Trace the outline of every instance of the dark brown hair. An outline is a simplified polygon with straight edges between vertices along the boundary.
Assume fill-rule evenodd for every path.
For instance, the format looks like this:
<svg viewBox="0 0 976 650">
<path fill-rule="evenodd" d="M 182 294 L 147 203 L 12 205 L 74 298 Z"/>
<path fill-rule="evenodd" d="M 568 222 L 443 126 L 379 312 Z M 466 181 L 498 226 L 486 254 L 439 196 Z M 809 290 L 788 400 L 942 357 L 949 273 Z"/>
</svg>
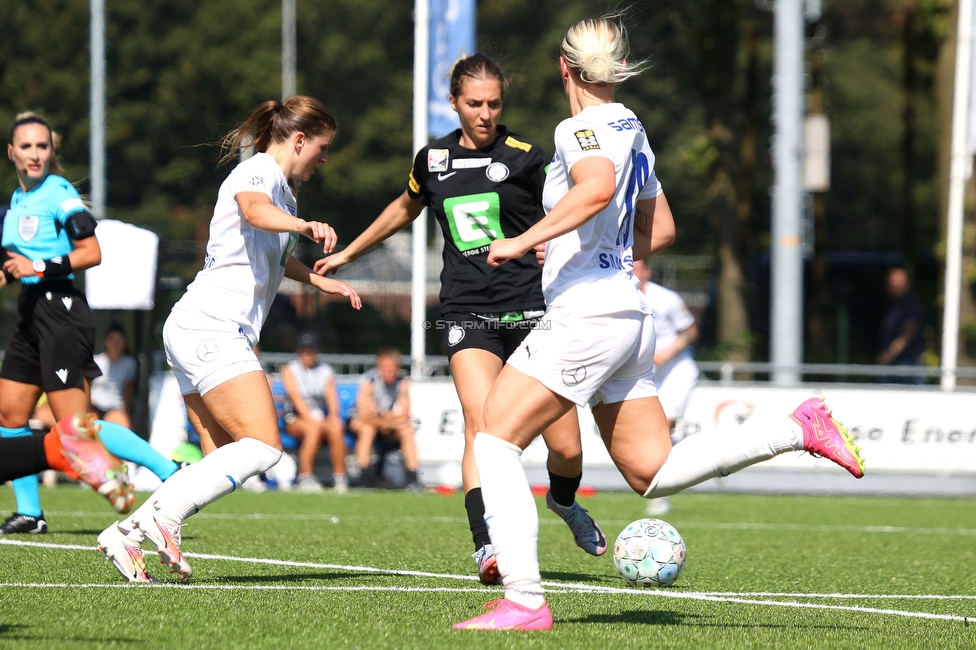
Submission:
<svg viewBox="0 0 976 650">
<path fill-rule="evenodd" d="M 294 133 L 301 132 L 311 137 L 337 132 L 337 124 L 331 112 L 318 99 L 300 95 L 287 98 L 284 102 L 272 101 L 263 102 L 252 113 L 245 122 L 229 133 L 221 141 L 222 163 L 226 163 L 238 158 L 242 149 L 253 147 L 256 152 L 265 152 L 272 143 L 283 142 Z"/>
<path fill-rule="evenodd" d="M 507 81 L 503 72 L 499 65 L 489 57 L 481 53 L 477 53 L 457 60 L 452 68 L 450 78 L 450 95 L 456 99 L 461 95 L 463 78 L 468 77 L 474 79 L 496 79 L 501 84 L 502 98 L 504 98 L 504 93 L 507 85 Z"/>
</svg>

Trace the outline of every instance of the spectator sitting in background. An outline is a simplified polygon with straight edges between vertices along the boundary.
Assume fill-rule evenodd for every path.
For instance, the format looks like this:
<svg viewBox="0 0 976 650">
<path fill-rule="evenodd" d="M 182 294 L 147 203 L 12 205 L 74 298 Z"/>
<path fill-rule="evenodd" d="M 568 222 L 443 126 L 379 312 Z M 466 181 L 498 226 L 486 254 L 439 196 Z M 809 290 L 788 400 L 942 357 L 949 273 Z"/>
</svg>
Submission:
<svg viewBox="0 0 976 650">
<path fill-rule="evenodd" d="M 138 375 L 138 365 L 136 360 L 128 351 L 124 327 L 118 323 L 112 323 L 104 336 L 104 351 L 94 356 L 94 360 L 103 374 L 91 381 L 91 406 L 98 418 L 131 429 L 131 407 Z"/>
<path fill-rule="evenodd" d="M 924 324 L 924 310 L 919 300 L 911 290 L 909 278 L 905 269 L 896 266 L 888 271 L 886 281 L 886 289 L 890 302 L 882 320 L 880 342 L 881 350 L 877 358 L 878 364 L 887 365 L 906 366 L 919 365 L 921 354 L 924 348 L 923 328 Z M 925 382 L 922 376 L 884 376 L 879 380 L 883 383 L 897 383 L 920 384 Z"/>
<path fill-rule="evenodd" d="M 356 400 L 356 411 L 349 423 L 350 431 L 356 435 L 355 456 L 360 469 L 360 485 L 369 486 L 379 478 L 370 462 L 374 440 L 378 435 L 390 438 L 399 442 L 406 472 L 406 489 L 411 490 L 423 489 L 418 480 L 418 460 L 409 400 L 409 379 L 402 377 L 400 370 L 400 353 L 391 347 L 378 351 L 375 368 L 366 373 L 360 382 Z"/>
<path fill-rule="evenodd" d="M 293 410 L 285 417 L 285 432 L 300 441 L 297 486 L 299 490 L 312 492 L 321 491 L 323 487 L 313 472 L 316 457 L 322 442 L 326 441 L 329 447 L 333 470 L 334 488 L 339 492 L 347 492 L 348 484 L 345 469 L 346 447 L 344 437 L 344 427 L 340 413 L 334 370 L 329 364 L 318 362 L 317 356 L 319 349 L 318 338 L 314 333 L 306 332 L 300 336 L 297 348 L 298 358 L 288 363 L 281 371 L 282 382 Z"/>
</svg>

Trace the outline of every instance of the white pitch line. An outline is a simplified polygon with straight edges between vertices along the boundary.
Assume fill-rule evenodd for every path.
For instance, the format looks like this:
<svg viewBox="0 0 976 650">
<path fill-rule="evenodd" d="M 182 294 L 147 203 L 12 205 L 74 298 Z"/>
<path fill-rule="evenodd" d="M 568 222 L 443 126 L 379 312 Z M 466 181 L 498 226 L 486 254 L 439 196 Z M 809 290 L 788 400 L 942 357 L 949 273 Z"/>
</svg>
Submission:
<svg viewBox="0 0 976 650">
<path fill-rule="evenodd" d="M 551 593 L 644 595 L 654 597 L 725 603 L 733 603 L 794 608 L 844 611 L 890 615 L 903 617 L 967 622 L 972 617 L 859 606 L 832 605 L 786 601 L 757 600 L 743 596 L 762 596 L 763 592 L 746 593 L 736 592 L 685 592 L 674 590 L 646 590 L 549 581 L 542 581 Z M 470 581 L 478 579 L 474 576 L 387 569 L 372 567 L 291 561 L 266 558 L 252 558 L 207 554 L 187 554 L 188 557 L 293 567 L 335 569 L 403 576 L 424 577 Z M 251 588 L 288 589 L 315 591 L 447 591 L 451 590 L 494 593 L 498 590 L 449 588 L 369 587 L 247 586 L 164 584 L 166 588 L 217 589 Z M 770 594 L 774 597 L 825 598 L 913 598 L 911 595 L 890 596 L 847 594 Z M 91 551 L 91 546 L 68 545 L 0 539 L 0 544 L 16 546 Z M 64 583 L 56 585 L 21 583 L 0 583 L 0 587 L 43 588 L 54 587 L 119 588 L 131 585 L 73 585 Z M 974 596 L 956 596 L 922 595 L 914 598 L 972 599 Z"/>
<path fill-rule="evenodd" d="M 850 599 L 859 598 L 873 600 L 881 599 L 904 600 L 976 600 L 976 595 L 911 594 L 879 594 L 825 593 L 777 592 L 698 592 L 703 595 L 721 597 L 764 597 L 797 598 L 838 599 Z"/>
<path fill-rule="evenodd" d="M 880 534 L 914 534 L 976 536 L 976 529 L 964 528 L 930 528 L 876 525 L 800 524 L 792 523 L 715 522 L 671 521 L 676 528 L 697 528 L 727 530 L 773 530 L 831 532 L 854 532 Z M 233 513 L 204 513 L 195 514 L 194 519 L 323 521 L 334 523 L 338 520 L 361 521 L 375 521 L 452 524 L 468 524 L 467 519 L 448 516 L 383 516 L 325 513 L 282 514 L 260 513 L 239 514 Z M 105 517 L 106 512 L 70 511 L 50 511 L 48 515 L 74 518 Z M 564 526 L 560 519 L 545 517 L 540 519 L 540 525 Z M 625 526 L 632 522 L 621 520 L 600 520 L 602 526 Z"/>
<path fill-rule="evenodd" d="M 129 589 L 230 590 L 263 591 L 328 591 L 351 592 L 380 592 L 384 591 L 399 592 L 416 592 L 431 593 L 435 592 L 456 593 L 498 593 L 488 588 L 415 587 L 391 586 L 323 586 L 301 585 L 221 585 L 170 583 L 133 583 L 111 584 L 95 583 L 81 584 L 59 583 L 0 583 L 0 588 L 25 588 L 36 589 L 59 588 Z"/>
<path fill-rule="evenodd" d="M 738 598 L 710 597 L 698 595 L 693 599 L 706 601 L 761 605 L 794 608 L 845 611 L 864 613 L 884 614 L 904 617 L 937 620 L 959 621 L 966 623 L 971 619 L 976 620 L 976 617 L 910 611 L 854 606 L 831 605 L 782 601 L 755 600 Z"/>
</svg>

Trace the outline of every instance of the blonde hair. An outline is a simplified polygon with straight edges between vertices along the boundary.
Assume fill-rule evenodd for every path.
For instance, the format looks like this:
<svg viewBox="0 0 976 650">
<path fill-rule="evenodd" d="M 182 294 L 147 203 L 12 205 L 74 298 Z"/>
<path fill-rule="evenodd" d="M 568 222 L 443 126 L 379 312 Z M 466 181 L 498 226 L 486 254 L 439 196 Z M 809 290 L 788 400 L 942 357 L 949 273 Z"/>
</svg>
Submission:
<svg viewBox="0 0 976 650">
<path fill-rule="evenodd" d="M 626 30 L 622 22 L 622 14 L 613 14 L 595 18 L 590 18 L 579 21 L 568 30 L 561 44 L 561 55 L 583 83 L 602 85 L 615 85 L 641 73 L 646 66 L 646 60 L 628 64 L 627 59 L 629 52 Z"/>
<path fill-rule="evenodd" d="M 61 142 L 61 135 L 53 131 L 46 119 L 33 112 L 28 111 L 17 114 L 11 128 L 9 140 L 10 144 L 13 144 L 14 134 L 19 127 L 30 124 L 37 124 L 43 126 L 49 130 L 49 140 L 52 150 L 52 155 L 49 162 L 48 169 L 48 173 L 63 176 L 64 170 L 60 163 L 60 157 L 58 154 Z"/>
<path fill-rule="evenodd" d="M 337 132 L 337 124 L 331 112 L 317 99 L 300 95 L 287 98 L 284 102 L 266 101 L 259 105 L 243 123 L 224 137 L 221 142 L 221 148 L 224 152 L 220 163 L 226 163 L 237 159 L 242 149 L 253 146 L 256 152 L 265 152 L 271 144 L 286 141 L 291 134 L 301 132 L 311 137 Z"/>
</svg>

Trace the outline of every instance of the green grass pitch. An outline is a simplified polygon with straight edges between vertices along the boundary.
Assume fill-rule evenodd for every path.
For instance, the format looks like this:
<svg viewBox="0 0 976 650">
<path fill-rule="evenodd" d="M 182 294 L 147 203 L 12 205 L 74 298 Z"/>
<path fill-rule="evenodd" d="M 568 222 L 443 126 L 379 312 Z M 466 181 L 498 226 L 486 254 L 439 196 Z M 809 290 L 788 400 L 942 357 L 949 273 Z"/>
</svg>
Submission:
<svg viewBox="0 0 976 650">
<path fill-rule="evenodd" d="M 17 535 L 0 540 L 0 648 L 333 648 L 695 648 L 976 648 L 976 503 L 972 500 L 679 494 L 667 519 L 680 530 L 690 550 L 685 570 L 674 587 L 662 590 L 631 589 L 616 575 L 610 553 L 595 559 L 576 547 L 568 530 L 540 501 L 540 565 L 555 623 L 552 632 L 453 632 L 451 624 L 478 614 L 484 602 L 501 596 L 500 587 L 485 588 L 476 581 L 462 497 L 363 491 L 342 496 L 275 493 L 230 495 L 189 520 L 183 530 L 184 548 L 196 573 L 187 584 L 176 583 L 149 552 L 151 571 L 163 581 L 155 586 L 125 586 L 113 568 L 94 552 L 96 534 L 115 519 L 104 501 L 90 490 L 65 486 L 41 491 L 52 533 L 42 536 Z M 581 500 L 612 540 L 627 523 L 643 516 L 644 501 L 633 494 L 606 493 Z M 10 489 L 0 489 L 0 508 L 9 513 L 14 504 Z"/>
</svg>

